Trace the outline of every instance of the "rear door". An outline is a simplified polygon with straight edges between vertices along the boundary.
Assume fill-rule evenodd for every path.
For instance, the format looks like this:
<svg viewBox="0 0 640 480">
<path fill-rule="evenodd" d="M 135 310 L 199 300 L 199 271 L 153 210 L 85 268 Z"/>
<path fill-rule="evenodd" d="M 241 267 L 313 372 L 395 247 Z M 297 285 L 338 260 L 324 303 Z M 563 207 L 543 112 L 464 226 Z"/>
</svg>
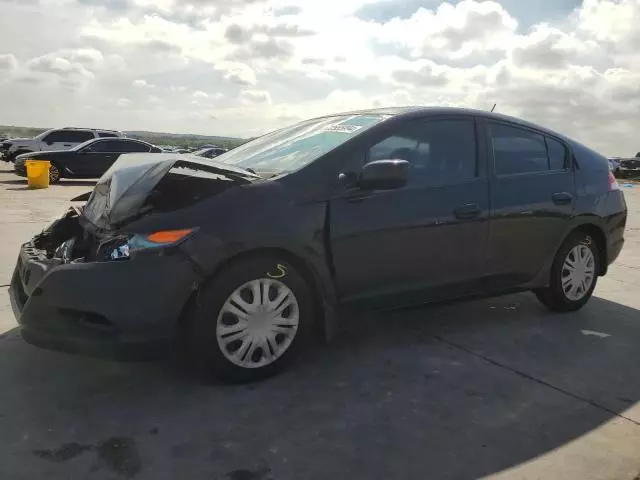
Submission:
<svg viewBox="0 0 640 480">
<path fill-rule="evenodd" d="M 332 200 L 330 208 L 330 231 L 333 260 L 339 294 L 343 301 L 370 300 L 399 304 L 425 301 L 435 296 L 454 296 L 467 293 L 482 274 L 488 230 L 489 201 L 487 180 L 479 166 L 474 119 L 470 117 L 454 117 L 423 121 L 412 121 L 380 135 L 363 152 L 355 152 L 354 157 L 347 160 L 339 173 L 344 178 L 356 176 L 365 162 L 399 157 L 411 163 L 409 182 L 405 187 L 395 190 L 361 191 L 354 187 L 346 187 Z"/>
<path fill-rule="evenodd" d="M 491 213 L 487 263 L 488 273 L 498 288 L 520 285 L 533 279 L 547 259 L 554 255 L 559 243 L 566 233 L 567 221 L 573 215 L 575 196 L 574 177 L 570 160 L 569 150 L 563 140 L 548 134 L 514 124 L 489 121 L 481 121 L 486 134 L 491 175 Z"/>
</svg>

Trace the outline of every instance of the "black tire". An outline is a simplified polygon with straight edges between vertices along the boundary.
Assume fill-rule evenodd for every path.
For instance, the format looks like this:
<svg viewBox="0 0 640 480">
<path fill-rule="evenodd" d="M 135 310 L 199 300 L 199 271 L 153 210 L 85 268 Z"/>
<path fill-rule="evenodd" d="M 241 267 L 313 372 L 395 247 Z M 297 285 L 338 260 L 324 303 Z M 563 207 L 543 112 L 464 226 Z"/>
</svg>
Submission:
<svg viewBox="0 0 640 480">
<path fill-rule="evenodd" d="M 53 163 L 50 165 L 49 176 L 49 182 L 50 184 L 54 184 L 59 183 L 62 177 L 62 173 L 60 169 L 54 164 Z"/>
<path fill-rule="evenodd" d="M 567 239 L 560 248 L 555 256 L 551 271 L 550 285 L 548 287 L 535 290 L 536 297 L 550 310 L 554 312 L 567 312 L 576 311 L 583 307 L 590 299 L 597 284 L 598 275 L 599 255 L 594 239 L 589 235 L 583 232 L 574 232 Z M 567 297 L 562 286 L 563 265 L 570 251 L 578 245 L 585 245 L 592 252 L 595 262 L 595 271 L 591 285 L 580 299 L 574 300 Z"/>
<path fill-rule="evenodd" d="M 229 265 L 202 288 L 190 313 L 186 327 L 186 348 L 192 361 L 207 380 L 217 379 L 227 383 L 244 383 L 260 380 L 274 375 L 290 364 L 308 342 L 313 330 L 315 309 L 312 291 L 304 278 L 292 264 L 276 256 L 260 256 L 243 259 Z M 251 368 L 242 367 L 229 360 L 222 351 L 216 335 L 216 328 L 221 310 L 230 296 L 240 287 L 250 281 L 263 278 L 274 278 L 274 273 L 278 280 L 290 289 L 295 297 L 298 306 L 299 322 L 293 339 L 282 355 L 266 366 Z"/>
</svg>

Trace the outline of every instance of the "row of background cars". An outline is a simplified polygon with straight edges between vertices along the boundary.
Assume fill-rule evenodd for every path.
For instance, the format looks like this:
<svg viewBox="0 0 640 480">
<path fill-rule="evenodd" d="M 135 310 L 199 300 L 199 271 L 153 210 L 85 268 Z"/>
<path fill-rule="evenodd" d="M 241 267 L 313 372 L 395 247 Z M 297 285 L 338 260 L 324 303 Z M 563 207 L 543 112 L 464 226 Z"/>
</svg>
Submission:
<svg viewBox="0 0 640 480">
<path fill-rule="evenodd" d="M 51 163 L 49 177 L 50 183 L 57 183 L 63 178 L 85 179 L 90 178 L 100 178 L 121 155 L 127 153 L 167 153 L 185 155 L 192 155 L 205 158 L 214 158 L 228 150 L 216 145 L 205 145 L 197 149 L 163 148 L 144 141 L 127 137 L 123 132 L 112 130 L 66 127 L 48 130 L 32 138 L 23 138 L 5 139 L 0 144 L 0 157 L 5 161 L 14 163 L 16 175 L 26 176 L 26 161 L 31 160 L 45 160 Z"/>
<path fill-rule="evenodd" d="M 638 152 L 635 157 L 623 158 L 625 157 L 609 157 L 609 167 L 616 177 L 621 178 L 640 178 L 640 152 Z"/>
</svg>

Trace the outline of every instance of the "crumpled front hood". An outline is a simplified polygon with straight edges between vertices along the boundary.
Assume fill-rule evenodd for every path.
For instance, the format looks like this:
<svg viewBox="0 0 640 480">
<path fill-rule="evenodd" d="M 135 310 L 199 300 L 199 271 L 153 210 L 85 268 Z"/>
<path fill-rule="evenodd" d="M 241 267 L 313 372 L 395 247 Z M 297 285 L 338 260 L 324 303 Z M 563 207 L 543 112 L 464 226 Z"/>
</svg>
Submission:
<svg viewBox="0 0 640 480">
<path fill-rule="evenodd" d="M 246 184 L 262 179 L 261 177 L 239 168 L 199 157 L 169 153 L 137 154 L 123 154 L 100 178 L 84 209 L 83 216 L 96 227 L 109 230 L 145 213 L 157 210 L 159 205 L 166 209 L 175 198 L 176 209 L 185 205 L 185 196 L 192 195 L 194 202 L 205 196 L 214 194 L 232 186 Z"/>
</svg>

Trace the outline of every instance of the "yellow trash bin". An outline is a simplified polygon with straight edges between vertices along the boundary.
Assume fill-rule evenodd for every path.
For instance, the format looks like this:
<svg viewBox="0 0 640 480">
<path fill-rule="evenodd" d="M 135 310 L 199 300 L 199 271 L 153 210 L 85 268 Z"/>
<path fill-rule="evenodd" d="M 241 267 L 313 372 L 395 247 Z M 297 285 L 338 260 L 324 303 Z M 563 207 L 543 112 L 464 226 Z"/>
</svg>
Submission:
<svg viewBox="0 0 640 480">
<path fill-rule="evenodd" d="M 27 172 L 28 188 L 49 188 L 49 171 L 51 165 L 49 161 L 39 160 L 25 161 Z"/>
</svg>

